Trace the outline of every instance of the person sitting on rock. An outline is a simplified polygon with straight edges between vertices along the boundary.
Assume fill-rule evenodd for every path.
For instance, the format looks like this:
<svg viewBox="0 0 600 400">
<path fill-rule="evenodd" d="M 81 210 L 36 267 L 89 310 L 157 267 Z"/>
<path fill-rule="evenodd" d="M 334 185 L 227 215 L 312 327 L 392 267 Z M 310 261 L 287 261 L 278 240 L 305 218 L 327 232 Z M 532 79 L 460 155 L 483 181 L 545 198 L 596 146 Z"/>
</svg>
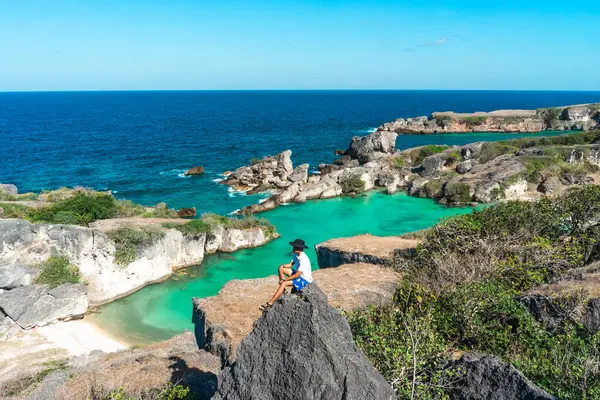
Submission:
<svg viewBox="0 0 600 400">
<path fill-rule="evenodd" d="M 259 308 L 263 311 L 272 306 L 277 299 L 284 293 L 288 287 L 294 287 L 299 294 L 306 286 L 313 281 L 312 276 L 311 263 L 309 258 L 304 251 L 308 248 L 305 244 L 304 240 L 296 239 L 289 243 L 293 248 L 293 257 L 290 263 L 279 266 L 279 287 L 271 299 Z"/>
</svg>

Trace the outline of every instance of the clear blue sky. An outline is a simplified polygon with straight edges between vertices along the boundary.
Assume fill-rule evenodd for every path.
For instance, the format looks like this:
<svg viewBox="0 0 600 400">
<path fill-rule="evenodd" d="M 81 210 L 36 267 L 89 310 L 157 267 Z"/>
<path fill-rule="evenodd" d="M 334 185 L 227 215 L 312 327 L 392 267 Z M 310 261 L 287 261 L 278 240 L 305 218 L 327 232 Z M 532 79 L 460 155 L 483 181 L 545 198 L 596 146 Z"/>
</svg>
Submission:
<svg viewBox="0 0 600 400">
<path fill-rule="evenodd" d="M 210 89 L 533 89 L 600 90 L 600 6 L 597 0 L 562 1 L 514 0 L 490 1 L 411 1 L 389 0 L 372 1 L 222 0 L 96 0 L 0 0 L 0 91 L 29 90 Z"/>
</svg>

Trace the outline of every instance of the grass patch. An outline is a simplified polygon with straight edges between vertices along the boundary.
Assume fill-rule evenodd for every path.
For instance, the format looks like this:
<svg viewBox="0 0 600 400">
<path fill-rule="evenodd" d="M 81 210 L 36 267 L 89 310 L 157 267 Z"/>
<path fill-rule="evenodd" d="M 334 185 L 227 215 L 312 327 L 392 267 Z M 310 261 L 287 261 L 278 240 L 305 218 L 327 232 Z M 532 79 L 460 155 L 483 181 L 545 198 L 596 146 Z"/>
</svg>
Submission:
<svg viewBox="0 0 600 400">
<path fill-rule="evenodd" d="M 426 157 L 443 152 L 450 147 L 446 145 L 427 145 L 429 146 L 424 146 L 411 151 L 409 155 L 412 165 L 420 165 Z"/>
<path fill-rule="evenodd" d="M 198 398 L 191 392 L 189 388 L 183 385 L 167 384 L 157 388 L 142 391 L 138 391 L 135 393 L 129 393 L 125 387 L 121 387 L 118 389 L 108 390 L 98 387 L 92 389 L 91 398 L 94 400 L 156 400 L 190 400 Z"/>
<path fill-rule="evenodd" d="M 69 220 L 74 219 L 78 225 L 87 225 L 95 220 L 113 218 L 118 215 L 119 207 L 118 203 L 111 195 L 105 194 L 89 194 L 81 192 L 74 195 L 63 200 L 60 200 L 48 206 L 30 209 L 27 219 L 34 222 L 61 223 L 67 214 Z"/>
<path fill-rule="evenodd" d="M 35 266 L 40 269 L 40 273 L 35 280 L 35 284 L 46 284 L 51 287 L 55 287 L 67 283 L 79 283 L 81 278 L 79 268 L 76 266 L 71 264 L 67 256 L 52 255 L 44 262 Z"/>
<path fill-rule="evenodd" d="M 460 151 L 456 150 L 455 150 L 448 153 L 448 161 L 451 163 L 455 163 L 459 162 L 464 161 Z"/>
<path fill-rule="evenodd" d="M 22 219 L 26 218 L 31 208 L 29 207 L 18 204 L 12 204 L 0 203 L 0 209 L 2 209 L 2 212 L 0 212 L 0 218 L 20 218 Z"/>
<path fill-rule="evenodd" d="M 115 263 L 121 266 L 126 266 L 135 261 L 142 251 L 164 237 L 165 233 L 160 227 L 154 226 L 146 226 L 138 228 L 124 226 L 111 231 L 107 233 L 109 237 L 115 244 Z"/>
<path fill-rule="evenodd" d="M 401 156 L 395 156 L 390 159 L 391 163 L 391 166 L 397 168 L 397 169 L 401 169 L 405 167 L 406 165 L 406 160 Z"/>
<path fill-rule="evenodd" d="M 168 229 L 177 229 L 186 236 L 195 237 L 204 234 L 213 234 L 220 227 L 227 229 L 236 229 L 245 230 L 259 228 L 263 230 L 267 238 L 273 238 L 277 235 L 275 227 L 267 220 L 258 218 L 252 215 L 240 217 L 229 217 L 211 213 L 204 213 L 200 219 L 191 220 L 183 224 L 173 223 L 165 223 L 161 225 Z"/>
<path fill-rule="evenodd" d="M 507 154 L 513 153 L 513 154 L 519 150 L 517 146 L 503 142 L 487 142 L 482 145 L 479 157 L 481 163 L 486 163 L 502 155 Z"/>
<path fill-rule="evenodd" d="M 341 187 L 344 194 L 361 193 L 365 191 L 365 183 L 362 179 L 360 175 L 350 175 L 340 179 L 339 183 Z"/>
<path fill-rule="evenodd" d="M 10 194 L 2 190 L 0 190 L 0 201 L 34 201 L 38 200 L 38 195 L 35 193 L 14 194 Z"/>
</svg>

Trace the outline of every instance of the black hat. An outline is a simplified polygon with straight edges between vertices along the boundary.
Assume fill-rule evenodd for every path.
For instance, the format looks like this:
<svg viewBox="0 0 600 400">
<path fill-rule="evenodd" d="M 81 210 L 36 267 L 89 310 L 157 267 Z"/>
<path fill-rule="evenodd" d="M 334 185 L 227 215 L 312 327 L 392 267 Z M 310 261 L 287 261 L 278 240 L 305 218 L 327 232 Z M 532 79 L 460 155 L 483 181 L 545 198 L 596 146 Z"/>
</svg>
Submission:
<svg viewBox="0 0 600 400">
<path fill-rule="evenodd" d="M 309 248 L 305 245 L 305 241 L 301 239 L 296 239 L 292 242 L 289 242 L 289 244 L 295 248 L 298 248 L 307 249 Z"/>
</svg>

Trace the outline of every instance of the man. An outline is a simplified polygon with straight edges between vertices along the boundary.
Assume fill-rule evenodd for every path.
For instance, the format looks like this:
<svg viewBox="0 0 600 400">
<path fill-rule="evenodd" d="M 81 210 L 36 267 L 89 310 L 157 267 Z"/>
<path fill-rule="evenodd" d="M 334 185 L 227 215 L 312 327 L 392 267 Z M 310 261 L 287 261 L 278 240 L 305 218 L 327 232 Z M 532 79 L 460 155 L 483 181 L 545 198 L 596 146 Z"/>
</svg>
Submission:
<svg viewBox="0 0 600 400">
<path fill-rule="evenodd" d="M 271 299 L 259 308 L 263 311 L 272 306 L 277 299 L 285 292 L 288 287 L 293 287 L 300 293 L 307 285 L 313 281 L 310 260 L 304 251 L 304 250 L 308 248 L 305 244 L 304 240 L 297 239 L 292 242 L 289 242 L 293 249 L 293 257 L 290 263 L 281 265 L 279 268 L 279 287 Z"/>
</svg>

